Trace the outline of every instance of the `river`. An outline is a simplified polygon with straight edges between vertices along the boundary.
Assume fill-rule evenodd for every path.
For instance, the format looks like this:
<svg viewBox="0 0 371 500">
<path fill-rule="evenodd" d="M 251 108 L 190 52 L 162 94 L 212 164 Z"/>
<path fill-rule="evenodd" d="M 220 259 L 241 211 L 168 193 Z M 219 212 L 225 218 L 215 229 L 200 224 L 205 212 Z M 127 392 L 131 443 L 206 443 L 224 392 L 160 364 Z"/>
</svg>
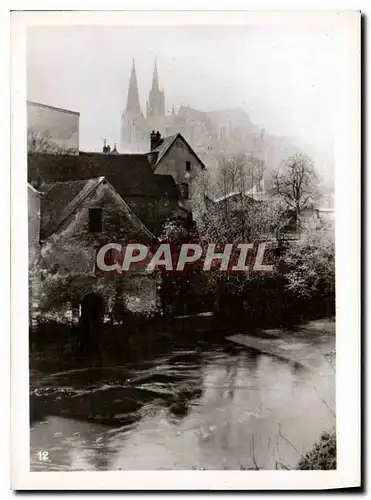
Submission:
<svg viewBox="0 0 371 500">
<path fill-rule="evenodd" d="M 249 469 L 294 468 L 301 456 L 308 451 L 323 431 L 332 429 L 335 424 L 335 368 L 324 355 L 335 348 L 335 321 L 326 319 L 301 324 L 293 329 L 261 330 L 262 336 L 275 339 L 303 364 L 286 361 L 237 344 L 225 339 L 213 340 L 204 335 L 192 345 L 180 343 L 151 359 L 102 367 L 83 366 L 58 370 L 54 367 L 33 369 L 31 375 L 31 394 L 38 410 L 30 429 L 30 450 L 31 470 L 57 471 L 72 470 Z"/>
</svg>

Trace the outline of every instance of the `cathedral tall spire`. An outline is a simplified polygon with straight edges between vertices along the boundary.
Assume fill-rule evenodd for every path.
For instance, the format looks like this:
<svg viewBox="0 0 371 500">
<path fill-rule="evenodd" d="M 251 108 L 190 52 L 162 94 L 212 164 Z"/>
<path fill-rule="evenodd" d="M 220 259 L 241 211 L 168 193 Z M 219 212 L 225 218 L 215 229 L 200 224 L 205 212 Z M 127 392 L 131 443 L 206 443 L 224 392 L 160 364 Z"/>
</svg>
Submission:
<svg viewBox="0 0 371 500">
<path fill-rule="evenodd" d="M 159 82 L 157 66 L 157 58 L 155 58 L 154 64 L 154 68 L 152 82 L 152 87 L 149 93 L 149 98 L 147 102 L 147 117 L 156 117 L 165 115 L 165 98 L 163 89 L 160 90 L 159 86 Z"/>
<path fill-rule="evenodd" d="M 160 91 L 159 90 L 158 72 L 157 69 L 157 58 L 155 58 L 154 65 L 154 69 L 152 83 L 152 90 L 156 92 Z"/>
<path fill-rule="evenodd" d="M 126 113 L 141 114 L 138 89 L 137 79 L 134 58 L 133 58 L 129 86 L 127 98 Z"/>
</svg>

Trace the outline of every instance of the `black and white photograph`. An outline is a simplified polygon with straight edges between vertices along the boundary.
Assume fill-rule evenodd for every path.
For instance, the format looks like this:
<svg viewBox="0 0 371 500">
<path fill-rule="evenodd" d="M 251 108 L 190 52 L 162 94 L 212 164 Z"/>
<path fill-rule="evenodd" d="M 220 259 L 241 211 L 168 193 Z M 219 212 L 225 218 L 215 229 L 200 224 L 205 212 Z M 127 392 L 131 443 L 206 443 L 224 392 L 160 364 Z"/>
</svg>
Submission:
<svg viewBox="0 0 371 500">
<path fill-rule="evenodd" d="M 13 332 L 15 349 L 22 343 L 22 392 L 25 447 L 21 457 L 36 488 L 46 487 L 57 472 L 82 473 L 74 479 L 76 488 L 90 489 L 87 472 L 188 471 L 188 490 L 197 471 L 215 471 L 207 487 L 216 490 L 219 473 L 238 472 L 238 489 L 249 489 L 250 473 L 261 489 L 268 488 L 266 471 L 274 471 L 279 489 L 292 488 L 288 474 L 310 471 L 323 474 L 313 477 L 313 488 L 327 485 L 359 486 L 358 397 L 359 325 L 346 326 L 345 319 L 357 318 L 357 282 L 347 281 L 346 258 L 359 258 L 357 199 L 360 180 L 358 114 L 360 12 L 246 12 L 242 15 L 182 13 L 103 13 L 46 12 L 13 13 L 14 29 L 22 27 L 23 44 L 15 44 L 13 94 L 12 154 L 17 166 L 12 166 L 12 195 L 23 222 L 22 258 L 16 272 L 22 274 L 22 327 Z M 347 427 L 352 427 L 354 447 L 346 459 L 351 463 L 348 476 L 341 474 Z M 349 252 L 338 241 L 350 225 Z M 353 410 L 346 426 L 343 397 Z M 145 475 L 137 477 L 136 489 L 142 489 Z M 357 281 L 357 263 L 354 259 L 353 278 Z M 308 472 L 303 484 L 312 489 Z"/>
</svg>

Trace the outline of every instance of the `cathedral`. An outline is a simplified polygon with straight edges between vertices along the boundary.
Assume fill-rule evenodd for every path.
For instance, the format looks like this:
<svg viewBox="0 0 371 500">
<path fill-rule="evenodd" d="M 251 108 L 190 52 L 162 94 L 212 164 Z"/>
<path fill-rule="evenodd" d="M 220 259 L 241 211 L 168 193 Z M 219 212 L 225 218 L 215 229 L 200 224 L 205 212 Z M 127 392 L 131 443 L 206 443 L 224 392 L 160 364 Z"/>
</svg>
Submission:
<svg viewBox="0 0 371 500">
<path fill-rule="evenodd" d="M 267 166 L 273 168 L 288 154 L 286 147 L 279 138 L 266 134 L 264 129 L 260 128 L 251 121 L 249 116 L 242 107 L 238 107 L 204 112 L 193 108 L 188 105 L 172 106 L 170 112 L 166 113 L 164 89 L 160 85 L 157 63 L 155 58 L 152 82 L 145 108 L 145 116 L 142 110 L 139 97 L 137 76 L 134 59 L 133 59 L 127 95 L 126 107 L 121 116 L 121 130 L 120 153 L 147 153 L 150 149 L 149 138 L 152 131 L 159 131 L 163 138 L 180 133 L 207 166 L 216 165 L 221 157 L 243 153 L 249 154 L 261 160 Z"/>
<path fill-rule="evenodd" d="M 149 92 L 149 96 L 146 105 L 146 117 L 142 112 L 140 104 L 137 78 L 134 58 L 133 60 L 128 90 L 126 108 L 122 113 L 121 122 L 121 146 L 120 151 L 123 153 L 143 153 L 149 150 L 148 138 L 152 129 L 150 129 L 150 124 L 159 125 L 161 121 L 165 118 L 165 102 L 164 89 L 160 90 L 156 59 L 155 61 L 152 82 L 152 87 Z M 157 129 L 164 128 L 159 126 L 153 127 Z"/>
</svg>

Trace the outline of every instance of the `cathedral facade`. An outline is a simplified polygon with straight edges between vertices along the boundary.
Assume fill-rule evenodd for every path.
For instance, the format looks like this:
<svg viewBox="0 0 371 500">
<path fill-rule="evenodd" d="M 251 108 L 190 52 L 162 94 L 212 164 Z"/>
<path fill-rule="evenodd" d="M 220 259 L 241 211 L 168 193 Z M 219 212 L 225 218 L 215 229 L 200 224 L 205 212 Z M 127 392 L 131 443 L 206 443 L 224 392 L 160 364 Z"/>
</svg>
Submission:
<svg viewBox="0 0 371 500">
<path fill-rule="evenodd" d="M 121 116 L 121 134 L 120 153 L 147 153 L 150 149 L 149 138 L 152 130 L 156 129 L 163 133 L 165 130 L 163 124 L 167 119 L 165 115 L 165 99 L 164 90 L 160 88 L 156 61 L 155 61 L 152 84 L 146 104 L 146 116 L 142 111 L 139 98 L 137 75 L 136 74 L 135 61 L 133 60 L 127 96 L 126 107 Z"/>
<path fill-rule="evenodd" d="M 138 85 L 135 63 L 133 59 L 127 97 L 126 107 L 122 114 L 121 121 L 121 142 L 120 153 L 148 152 L 149 148 L 148 139 L 152 130 L 158 131 L 164 136 L 174 135 L 178 133 L 182 134 L 198 154 L 211 154 L 230 149 L 239 149 L 246 146 L 247 138 L 251 143 L 251 137 L 253 133 L 255 142 L 260 138 L 260 130 L 253 126 L 247 114 L 240 108 L 206 113 L 187 106 L 179 106 L 176 111 L 174 107 L 168 115 L 165 111 L 165 97 L 164 90 L 160 86 L 156 59 L 155 61 L 151 88 L 146 103 L 146 115 L 142 111 L 139 98 Z"/>
<path fill-rule="evenodd" d="M 160 84 L 156 59 L 154 65 L 152 84 L 146 103 L 144 115 L 139 98 L 138 83 L 134 59 L 133 62 L 129 82 L 126 105 L 121 117 L 121 132 L 120 153 L 147 153 L 150 149 L 149 137 L 152 131 L 159 131 L 163 138 L 180 133 L 208 167 L 217 164 L 221 157 L 245 153 L 258 158 L 269 168 L 275 168 L 287 153 L 284 146 L 278 138 L 266 134 L 264 130 L 254 124 L 244 109 L 240 107 L 205 112 L 183 105 L 171 108 L 170 112 L 166 114 L 165 93 Z"/>
</svg>

